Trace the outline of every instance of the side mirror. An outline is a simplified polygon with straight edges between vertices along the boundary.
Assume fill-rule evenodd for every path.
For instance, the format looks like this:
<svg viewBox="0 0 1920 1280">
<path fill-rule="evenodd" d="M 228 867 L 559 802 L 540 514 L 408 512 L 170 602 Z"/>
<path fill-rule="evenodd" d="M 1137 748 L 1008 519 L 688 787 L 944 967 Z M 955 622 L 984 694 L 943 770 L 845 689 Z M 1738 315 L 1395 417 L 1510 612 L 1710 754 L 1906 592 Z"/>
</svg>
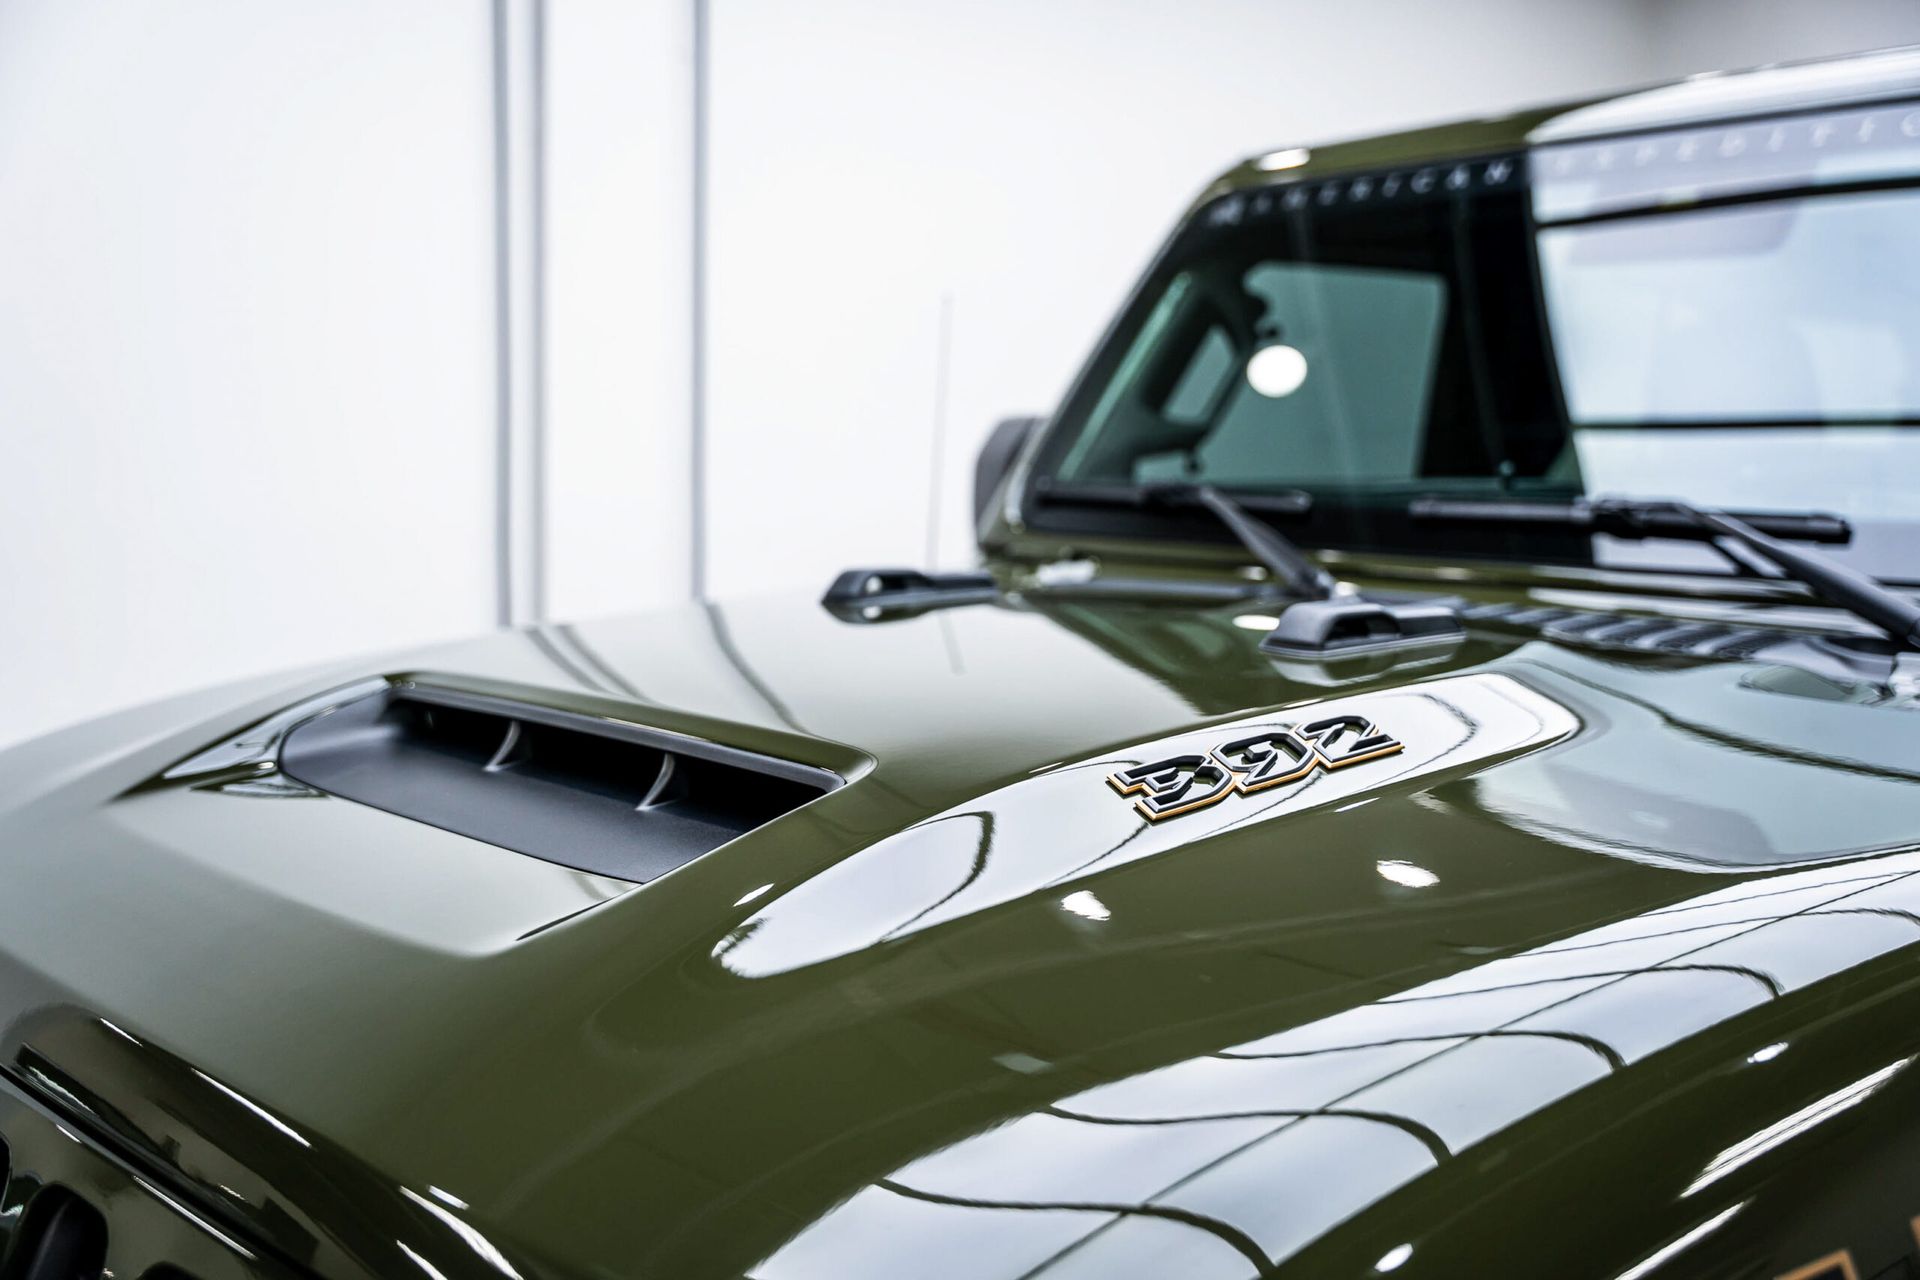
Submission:
<svg viewBox="0 0 1920 1280">
<path fill-rule="evenodd" d="M 1040 417 L 1018 417 L 1005 419 L 996 424 L 976 458 L 973 494 L 973 510 L 977 530 L 995 503 L 1016 459 L 1034 433 L 1046 419 Z"/>
</svg>

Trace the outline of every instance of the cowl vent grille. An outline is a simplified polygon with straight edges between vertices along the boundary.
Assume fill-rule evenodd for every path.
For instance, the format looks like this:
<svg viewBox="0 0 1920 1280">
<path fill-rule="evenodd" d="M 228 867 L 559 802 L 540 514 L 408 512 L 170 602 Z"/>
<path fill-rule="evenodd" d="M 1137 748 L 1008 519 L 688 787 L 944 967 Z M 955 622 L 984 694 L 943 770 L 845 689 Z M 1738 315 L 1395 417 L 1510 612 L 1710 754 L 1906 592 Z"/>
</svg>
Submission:
<svg viewBox="0 0 1920 1280">
<path fill-rule="evenodd" d="M 562 865 L 639 882 L 649 881 L 838 787 L 842 779 L 825 770 L 636 725 L 479 695 L 415 685 L 398 685 L 336 708 L 293 729 L 280 747 L 281 772 L 311 788 Z"/>
<path fill-rule="evenodd" d="M 1459 613 L 1476 626 L 1495 626 L 1533 633 L 1561 643 L 1644 652 L 1676 653 L 1727 660 L 1748 660 L 1771 646 L 1807 642 L 1803 634 L 1781 630 L 1501 603 L 1465 606 Z"/>
<path fill-rule="evenodd" d="M 1642 653 L 1676 655 L 1730 662 L 1762 662 L 1775 667 L 1793 667 L 1845 683 L 1867 685 L 1882 691 L 1882 698 L 1908 698 L 1896 682 L 1896 659 L 1889 643 L 1878 635 L 1834 636 L 1755 626 L 1648 617 L 1510 603 L 1458 604 L 1457 612 L 1472 628 L 1522 632 L 1568 646 Z"/>
</svg>

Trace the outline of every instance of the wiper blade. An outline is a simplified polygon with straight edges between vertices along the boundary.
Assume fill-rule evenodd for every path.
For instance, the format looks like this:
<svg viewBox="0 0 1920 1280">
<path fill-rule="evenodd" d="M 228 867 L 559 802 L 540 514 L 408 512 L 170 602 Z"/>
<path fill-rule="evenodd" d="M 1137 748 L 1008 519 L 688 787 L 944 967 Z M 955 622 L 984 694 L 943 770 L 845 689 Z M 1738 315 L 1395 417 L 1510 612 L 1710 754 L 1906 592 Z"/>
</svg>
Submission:
<svg viewBox="0 0 1920 1280">
<path fill-rule="evenodd" d="M 1551 526 L 1631 537 L 1666 537 L 1710 542 L 1731 560 L 1740 561 L 1722 543 L 1730 543 L 1750 553 L 1828 602 L 1846 610 L 1882 629 L 1899 645 L 1920 650 L 1920 604 L 1819 553 L 1791 547 L 1782 539 L 1843 543 L 1851 539 L 1851 528 L 1844 519 L 1832 515 L 1779 513 L 1740 515 L 1669 500 L 1604 499 L 1561 505 L 1419 499 L 1408 506 L 1413 519 L 1494 525 Z"/>
<path fill-rule="evenodd" d="M 1197 491 L 1201 486 L 1185 482 L 1163 481 L 1140 484 L 1064 484 L 1044 479 L 1036 489 L 1038 500 L 1047 505 L 1092 508 L 1143 509 L 1149 507 L 1200 506 Z M 1235 493 L 1234 500 L 1242 509 L 1268 519 L 1296 519 L 1310 513 L 1314 504 L 1313 496 L 1306 491 L 1294 489 L 1271 492 Z"/>
<path fill-rule="evenodd" d="M 1676 502 L 1613 498 L 1600 498 L 1561 503 L 1542 503 L 1421 497 L 1410 501 L 1406 510 L 1412 519 L 1466 525 L 1535 527 L 1604 534 L 1631 539 L 1654 537 L 1707 541 L 1717 537 Z M 1775 538 L 1841 545 L 1851 541 L 1852 526 L 1842 517 L 1821 513 L 1769 513 L 1728 512 L 1719 513 Z"/>
<path fill-rule="evenodd" d="M 1312 510 L 1312 495 L 1300 490 L 1230 497 L 1214 485 L 1167 481 L 1133 485 L 1046 485 L 1038 494 L 1044 503 L 1072 506 L 1144 509 L 1152 507 L 1201 507 L 1213 513 L 1291 595 L 1311 599 L 1325 599 L 1334 595 L 1337 583 L 1330 573 L 1255 514 L 1297 518 Z"/>
</svg>

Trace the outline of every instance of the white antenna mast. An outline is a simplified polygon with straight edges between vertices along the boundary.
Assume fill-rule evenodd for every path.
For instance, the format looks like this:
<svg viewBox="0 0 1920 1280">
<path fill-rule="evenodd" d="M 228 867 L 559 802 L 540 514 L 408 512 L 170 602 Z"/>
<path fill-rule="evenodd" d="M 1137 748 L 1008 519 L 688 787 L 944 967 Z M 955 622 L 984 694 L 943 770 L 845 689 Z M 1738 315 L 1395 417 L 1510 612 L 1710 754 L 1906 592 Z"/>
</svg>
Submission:
<svg viewBox="0 0 1920 1280">
<path fill-rule="evenodd" d="M 941 294 L 937 327 L 934 398 L 931 437 L 930 483 L 926 545 L 926 567 L 930 572 L 938 568 L 949 373 L 952 325 L 952 293 Z"/>
</svg>

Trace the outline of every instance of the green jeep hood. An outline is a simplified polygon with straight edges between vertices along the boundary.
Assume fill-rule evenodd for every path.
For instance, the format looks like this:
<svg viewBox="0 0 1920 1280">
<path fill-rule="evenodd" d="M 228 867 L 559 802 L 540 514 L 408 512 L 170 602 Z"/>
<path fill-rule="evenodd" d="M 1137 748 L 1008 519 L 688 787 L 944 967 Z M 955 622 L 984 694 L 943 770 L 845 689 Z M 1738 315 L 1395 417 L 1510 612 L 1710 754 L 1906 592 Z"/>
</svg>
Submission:
<svg viewBox="0 0 1920 1280">
<path fill-rule="evenodd" d="M 1904 1251 L 1920 1192 L 1904 1119 L 1920 1096 L 1920 995 L 1910 945 L 1920 938 L 1920 719 L 1812 684 L 1793 693 L 1752 666 L 1486 637 L 1353 670 L 1262 657 L 1260 621 L 1239 608 L 1029 598 L 862 625 L 785 597 L 530 632 L 182 699 L 67 731 L 0 756 L 0 1013 L 10 1085 L 271 1265 L 342 1275 L 891 1277 L 1648 1275 L 1670 1256 L 1685 1274 L 1769 1274 L 1869 1239 Z M 850 783 L 642 887 L 562 867 L 266 776 L 164 780 L 168 768 L 303 698 L 373 676 L 400 675 L 694 735 L 834 770 Z M 1370 720 L 1401 749 L 1149 823 L 1109 774 L 1335 714 Z"/>
</svg>

